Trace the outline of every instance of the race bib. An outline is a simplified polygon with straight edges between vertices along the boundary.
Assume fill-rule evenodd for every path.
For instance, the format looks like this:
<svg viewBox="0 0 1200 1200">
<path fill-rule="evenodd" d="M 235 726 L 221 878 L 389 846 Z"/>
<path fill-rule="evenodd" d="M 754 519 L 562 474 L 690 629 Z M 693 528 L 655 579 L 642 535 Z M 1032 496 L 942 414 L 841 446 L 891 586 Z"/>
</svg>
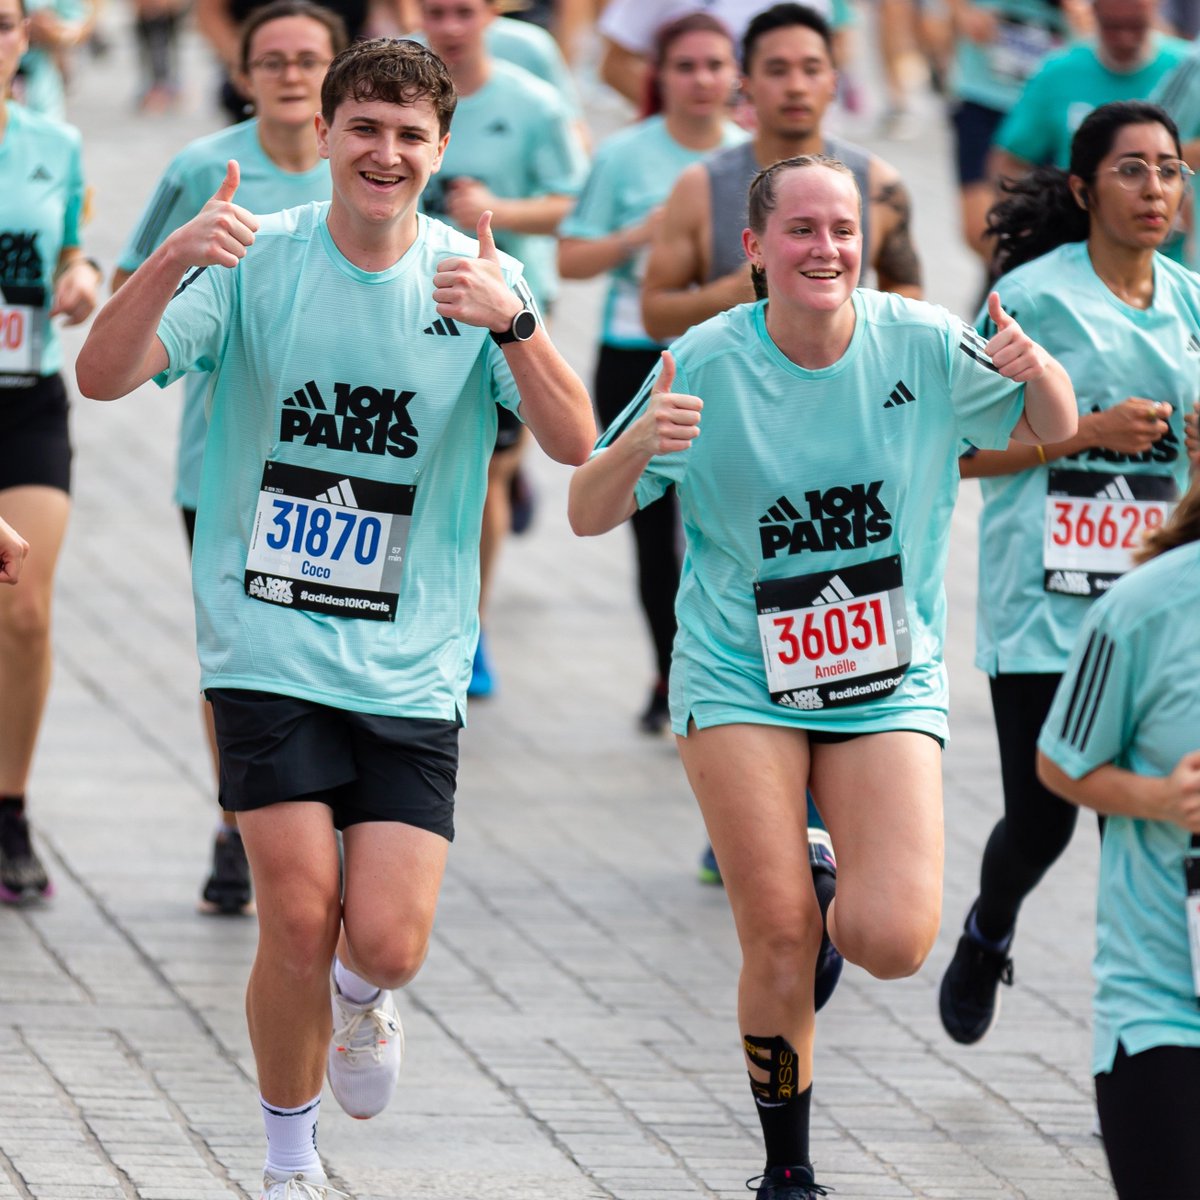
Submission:
<svg viewBox="0 0 1200 1200">
<path fill-rule="evenodd" d="M 42 351 L 44 346 L 46 314 L 44 308 L 27 305 L 14 305 L 0 304 L 0 376 L 36 377 L 41 374 Z"/>
<path fill-rule="evenodd" d="M 251 598 L 280 606 L 343 617 L 390 621 L 396 617 L 399 586 L 415 497 L 415 486 L 376 482 L 270 461 L 266 465 L 253 523 L 244 578 L 245 593 Z"/>
<path fill-rule="evenodd" d="M 1140 547 L 1145 534 L 1164 524 L 1178 492 L 1170 476 L 1082 471 L 1052 468 L 1049 472 L 1044 529 L 1044 591 L 1088 597 L 1102 593 L 1133 566 L 1132 555 Z"/>
<path fill-rule="evenodd" d="M 996 76 L 1008 82 L 1023 83 L 1037 70 L 1043 60 L 1056 44 L 1055 34 L 1043 27 L 1000 19 L 998 23 L 996 39 L 986 48 L 989 67 Z"/>
<path fill-rule="evenodd" d="M 755 584 L 756 607 L 768 688 L 773 702 L 792 709 L 813 710 L 864 703 L 894 692 L 912 659 L 911 633 L 908 627 L 900 557 L 892 557 L 838 570 Z"/>
</svg>

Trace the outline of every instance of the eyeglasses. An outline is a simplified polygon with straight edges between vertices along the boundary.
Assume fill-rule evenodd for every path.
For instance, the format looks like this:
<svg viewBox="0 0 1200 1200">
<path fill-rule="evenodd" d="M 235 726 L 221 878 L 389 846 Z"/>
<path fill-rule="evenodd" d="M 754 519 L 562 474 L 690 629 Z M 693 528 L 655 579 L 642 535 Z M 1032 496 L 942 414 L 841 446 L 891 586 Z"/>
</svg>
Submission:
<svg viewBox="0 0 1200 1200">
<path fill-rule="evenodd" d="M 1186 163 L 1179 159 L 1168 159 L 1157 165 L 1150 164 L 1139 158 L 1128 158 L 1109 169 L 1115 174 L 1119 185 L 1129 191 L 1139 190 L 1145 186 L 1152 173 L 1157 173 L 1163 190 L 1170 190 L 1183 187 L 1194 173 Z"/>
<path fill-rule="evenodd" d="M 302 74 L 311 75 L 324 72 L 331 60 L 312 54 L 303 54 L 291 59 L 280 54 L 269 54 L 248 63 L 249 69 L 259 71 L 271 77 L 282 77 L 290 66 L 296 66 Z"/>
</svg>

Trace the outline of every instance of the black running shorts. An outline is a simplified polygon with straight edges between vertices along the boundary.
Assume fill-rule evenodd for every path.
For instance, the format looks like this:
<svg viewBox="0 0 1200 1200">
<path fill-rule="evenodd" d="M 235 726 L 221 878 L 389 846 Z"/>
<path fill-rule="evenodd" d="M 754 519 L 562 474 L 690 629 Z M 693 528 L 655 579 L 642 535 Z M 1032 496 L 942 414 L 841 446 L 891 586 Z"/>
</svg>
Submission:
<svg viewBox="0 0 1200 1200">
<path fill-rule="evenodd" d="M 41 378 L 29 388 L 0 388 L 0 490 L 24 486 L 48 486 L 70 493 L 72 451 L 68 431 L 68 399 L 61 375 L 54 375 Z"/>
<path fill-rule="evenodd" d="M 344 710 L 293 697 L 253 690 L 214 688 L 205 692 L 213 710 L 220 761 L 220 806 L 227 811 L 242 812 L 294 800 L 316 801 L 330 806 L 337 829 L 369 821 L 403 822 L 452 840 L 460 721 L 393 717 Z"/>
</svg>

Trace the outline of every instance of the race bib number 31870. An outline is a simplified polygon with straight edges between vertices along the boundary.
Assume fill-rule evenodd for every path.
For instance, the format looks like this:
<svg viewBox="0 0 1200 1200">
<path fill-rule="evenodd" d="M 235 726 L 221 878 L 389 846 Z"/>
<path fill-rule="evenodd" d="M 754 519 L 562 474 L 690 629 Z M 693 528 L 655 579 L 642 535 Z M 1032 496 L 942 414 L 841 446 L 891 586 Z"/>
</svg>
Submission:
<svg viewBox="0 0 1200 1200">
<path fill-rule="evenodd" d="M 343 617 L 390 621 L 395 620 L 401 574 L 416 490 L 414 486 L 372 481 L 271 461 L 266 462 L 250 538 L 244 581 L 247 595 L 267 603 Z"/>
<path fill-rule="evenodd" d="M 894 692 L 911 661 L 911 632 L 908 625 L 900 560 L 898 555 L 833 571 L 755 584 L 758 623 L 769 691 L 774 702 L 788 708 L 811 710 L 865 703 Z"/>
</svg>

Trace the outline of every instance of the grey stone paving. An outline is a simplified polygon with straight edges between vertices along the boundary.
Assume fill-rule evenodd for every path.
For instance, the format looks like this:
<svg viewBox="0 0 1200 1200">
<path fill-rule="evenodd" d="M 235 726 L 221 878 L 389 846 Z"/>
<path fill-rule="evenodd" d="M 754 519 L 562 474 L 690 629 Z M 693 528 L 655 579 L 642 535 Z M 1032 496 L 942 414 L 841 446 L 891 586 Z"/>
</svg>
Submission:
<svg viewBox="0 0 1200 1200">
<path fill-rule="evenodd" d="M 401 1088 L 389 1112 L 366 1124 L 346 1119 L 330 1099 L 321 1126 L 321 1147 L 337 1181 L 361 1200 L 550 1200 L 737 1198 L 761 1161 L 756 1119 L 746 1090 L 734 1020 L 737 949 L 723 895 L 693 879 L 703 831 L 670 743 L 636 735 L 632 722 L 649 681 L 649 656 L 634 607 L 629 545 L 623 533 L 586 543 L 571 538 L 563 514 L 567 472 L 535 460 L 543 502 L 534 533 L 507 546 L 490 624 L 501 688 L 496 700 L 475 705 L 465 737 L 458 829 L 429 964 L 400 1000 L 410 1047 Z M 56 611 L 57 672 L 30 797 L 59 893 L 44 909 L 0 912 L 0 1200 L 204 1200 L 257 1194 L 261 1136 L 241 996 L 255 941 L 254 921 L 201 918 L 193 911 L 216 810 L 199 732 L 185 544 L 169 499 L 177 400 L 150 389 L 115 405 L 76 404 L 77 504 L 63 559 Z M 1088 1011 L 1095 840 L 1089 826 L 1027 906 L 1017 950 L 1017 979 L 998 1027 L 979 1048 L 954 1047 L 936 1021 L 936 986 L 974 889 L 980 849 L 1000 804 L 985 683 L 972 666 L 975 490 L 964 487 L 948 574 L 954 739 L 946 757 L 946 926 L 928 965 L 915 979 L 882 985 L 851 969 L 819 1024 L 813 1143 L 818 1166 L 842 1200 L 1039 1200 L 1111 1197 L 1101 1147 L 1091 1135 Z M 201 98 L 170 119 L 134 119 L 125 14 L 111 14 L 116 57 L 82 72 L 74 102 L 97 195 L 88 248 L 110 264 L 153 181 L 175 148 L 215 125 Z M 927 137 L 879 149 L 921 183 L 917 224 L 935 299 L 962 308 L 976 284 L 958 244 L 943 131 L 931 107 Z M 598 291 L 577 285 L 563 302 L 556 334 L 587 377 Z M 187 57 L 196 94 L 207 77 L 194 43 Z"/>
</svg>

